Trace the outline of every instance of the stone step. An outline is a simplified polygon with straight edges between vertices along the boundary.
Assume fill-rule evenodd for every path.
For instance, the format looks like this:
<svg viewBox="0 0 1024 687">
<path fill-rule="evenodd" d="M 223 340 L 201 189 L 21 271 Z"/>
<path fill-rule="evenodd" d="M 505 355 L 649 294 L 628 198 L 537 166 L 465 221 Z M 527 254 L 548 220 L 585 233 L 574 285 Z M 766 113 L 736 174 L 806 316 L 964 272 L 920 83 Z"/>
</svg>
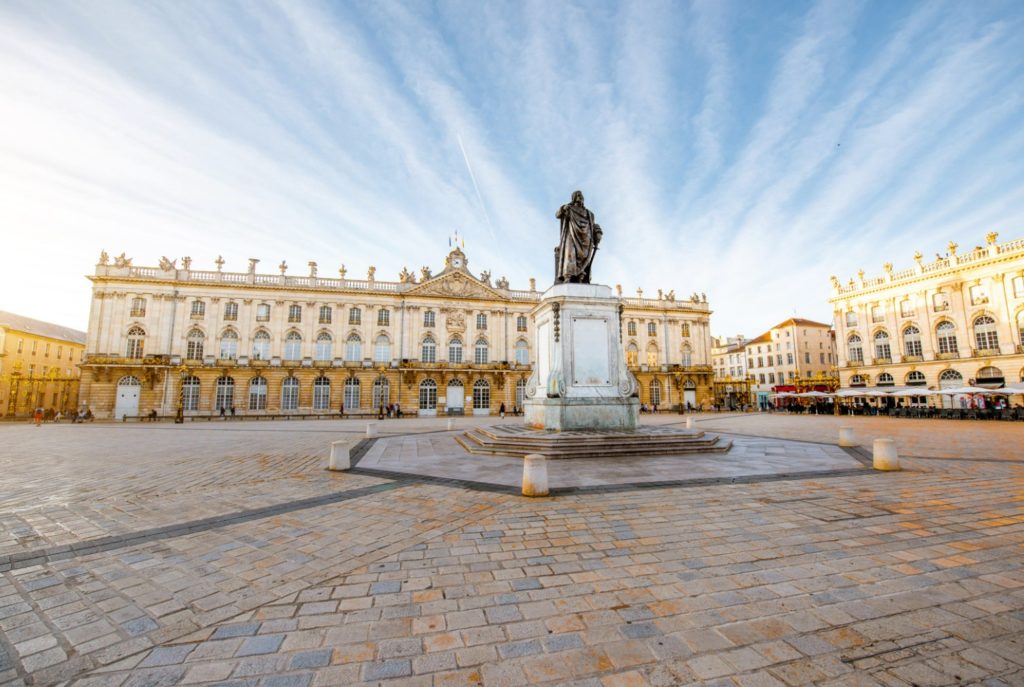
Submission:
<svg viewBox="0 0 1024 687">
<path fill-rule="evenodd" d="M 589 458 L 676 455 L 694 453 L 725 453 L 731 448 L 732 441 L 721 441 L 719 437 L 706 435 L 702 432 L 670 432 L 656 435 L 636 433 L 596 433 L 590 436 L 567 432 L 564 436 L 557 433 L 490 431 L 486 428 L 476 428 L 454 438 L 469 453 L 477 455 L 504 455 L 523 456 L 530 453 L 540 453 L 550 458 Z"/>
</svg>

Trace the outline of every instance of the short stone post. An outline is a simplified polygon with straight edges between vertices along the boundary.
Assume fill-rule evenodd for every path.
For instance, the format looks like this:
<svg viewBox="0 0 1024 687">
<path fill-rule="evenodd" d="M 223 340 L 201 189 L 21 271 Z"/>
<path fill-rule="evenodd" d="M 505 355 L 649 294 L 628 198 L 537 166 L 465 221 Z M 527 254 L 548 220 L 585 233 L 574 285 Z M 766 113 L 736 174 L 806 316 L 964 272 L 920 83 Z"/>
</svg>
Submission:
<svg viewBox="0 0 1024 687">
<path fill-rule="evenodd" d="M 449 418 L 447 421 L 447 430 L 450 431 L 455 429 L 455 422 L 453 418 Z"/>
<path fill-rule="evenodd" d="M 858 445 L 854 436 L 854 428 L 849 426 L 844 426 L 839 428 L 839 434 L 838 445 L 841 447 L 854 447 Z"/>
<path fill-rule="evenodd" d="M 522 487 L 522 495 L 531 497 L 545 496 L 549 494 L 546 458 L 540 454 L 529 454 L 524 457 Z"/>
<path fill-rule="evenodd" d="M 349 440 L 341 440 L 333 442 L 332 441 L 328 469 L 334 471 L 344 471 L 351 469 L 351 461 L 350 450 L 351 444 Z"/>
<path fill-rule="evenodd" d="M 373 423 L 368 423 L 366 426 L 366 438 L 373 438 L 377 436 L 376 425 Z"/>
<path fill-rule="evenodd" d="M 900 468 L 897 449 L 894 440 L 886 438 L 874 439 L 873 448 L 873 468 L 882 471 L 898 471 Z"/>
<path fill-rule="evenodd" d="M 694 421 L 692 417 L 687 417 L 685 421 L 685 427 L 688 429 L 693 429 L 694 425 Z"/>
</svg>

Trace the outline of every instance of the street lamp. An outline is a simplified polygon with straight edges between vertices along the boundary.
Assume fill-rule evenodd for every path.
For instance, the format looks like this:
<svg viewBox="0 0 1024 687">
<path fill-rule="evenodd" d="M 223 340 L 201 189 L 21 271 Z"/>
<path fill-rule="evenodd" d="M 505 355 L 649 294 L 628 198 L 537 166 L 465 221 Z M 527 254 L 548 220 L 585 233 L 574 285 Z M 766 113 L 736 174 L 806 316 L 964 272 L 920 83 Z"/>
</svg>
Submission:
<svg viewBox="0 0 1024 687">
<path fill-rule="evenodd" d="M 188 375 L 188 369 L 184 364 L 178 368 L 179 374 L 179 386 L 178 401 L 174 423 L 177 424 L 184 424 L 184 383 Z"/>
</svg>

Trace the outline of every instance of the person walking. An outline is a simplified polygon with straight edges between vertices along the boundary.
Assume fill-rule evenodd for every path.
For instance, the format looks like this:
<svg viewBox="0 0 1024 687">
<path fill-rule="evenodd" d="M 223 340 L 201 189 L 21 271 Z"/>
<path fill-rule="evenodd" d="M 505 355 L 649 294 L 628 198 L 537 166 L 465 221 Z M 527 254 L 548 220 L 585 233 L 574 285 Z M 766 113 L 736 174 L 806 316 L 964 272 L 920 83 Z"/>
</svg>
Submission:
<svg viewBox="0 0 1024 687">
<path fill-rule="evenodd" d="M 34 410 L 34 422 L 37 427 L 41 425 L 43 418 L 44 413 L 43 408 L 39 407 Z"/>
<path fill-rule="evenodd" d="M 500 405 L 499 412 L 501 418 L 504 419 L 506 410 L 504 402 L 503 404 L 503 401 Z"/>
</svg>

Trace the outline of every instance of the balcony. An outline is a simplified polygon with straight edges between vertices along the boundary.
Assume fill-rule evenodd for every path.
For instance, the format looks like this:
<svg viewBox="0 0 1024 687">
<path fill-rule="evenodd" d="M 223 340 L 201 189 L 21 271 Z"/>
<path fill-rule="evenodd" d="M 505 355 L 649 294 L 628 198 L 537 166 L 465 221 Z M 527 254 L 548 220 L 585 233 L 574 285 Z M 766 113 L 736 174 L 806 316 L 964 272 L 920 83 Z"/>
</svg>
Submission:
<svg viewBox="0 0 1024 687">
<path fill-rule="evenodd" d="M 878 358 L 872 358 L 872 364 L 877 366 L 878 365 L 888 365 L 892 363 L 892 359 L 889 357 L 882 357 Z"/>
<path fill-rule="evenodd" d="M 905 355 L 901 357 L 901 362 L 906 363 L 923 362 L 924 359 L 922 355 Z"/>
<path fill-rule="evenodd" d="M 937 353 L 935 357 L 936 360 L 951 360 L 960 358 L 958 351 L 951 351 L 953 352 Z"/>
<path fill-rule="evenodd" d="M 973 349 L 972 352 L 973 357 L 982 358 L 994 357 L 1001 355 L 1000 350 L 997 348 L 993 349 Z"/>
</svg>

